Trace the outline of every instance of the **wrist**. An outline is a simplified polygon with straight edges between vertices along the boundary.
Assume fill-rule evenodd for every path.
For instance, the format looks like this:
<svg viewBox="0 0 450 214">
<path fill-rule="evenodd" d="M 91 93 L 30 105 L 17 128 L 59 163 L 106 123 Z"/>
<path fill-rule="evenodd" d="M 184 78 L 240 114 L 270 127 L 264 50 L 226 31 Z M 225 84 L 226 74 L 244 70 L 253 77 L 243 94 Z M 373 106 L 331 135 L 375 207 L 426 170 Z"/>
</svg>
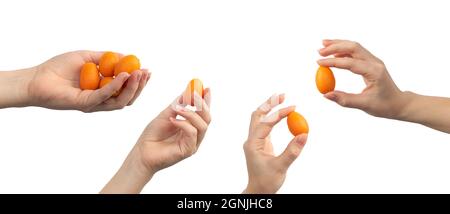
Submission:
<svg viewBox="0 0 450 214">
<path fill-rule="evenodd" d="M 20 70 L 4 72 L 0 72 L 0 108 L 11 107 L 23 107 L 31 105 L 31 100 L 29 90 L 29 86 L 36 72 L 36 67 L 29 68 Z"/>
<path fill-rule="evenodd" d="M 275 194 L 277 191 L 270 188 L 265 187 L 264 185 L 260 185 L 256 184 L 253 182 L 249 182 L 247 185 L 247 186 L 242 193 L 245 194 Z"/>
<path fill-rule="evenodd" d="M 410 109 L 411 104 L 413 101 L 417 96 L 417 94 L 407 91 L 403 91 L 405 92 L 400 92 L 400 94 L 397 99 L 396 104 L 396 113 L 393 119 L 404 121 L 410 121 L 411 112 Z"/>
<path fill-rule="evenodd" d="M 136 194 L 141 192 L 144 187 L 151 179 L 156 172 L 149 169 L 143 164 L 141 156 L 139 152 L 134 148 L 130 153 L 118 171 L 107 185 L 102 189 L 101 193 L 117 193 Z"/>
</svg>

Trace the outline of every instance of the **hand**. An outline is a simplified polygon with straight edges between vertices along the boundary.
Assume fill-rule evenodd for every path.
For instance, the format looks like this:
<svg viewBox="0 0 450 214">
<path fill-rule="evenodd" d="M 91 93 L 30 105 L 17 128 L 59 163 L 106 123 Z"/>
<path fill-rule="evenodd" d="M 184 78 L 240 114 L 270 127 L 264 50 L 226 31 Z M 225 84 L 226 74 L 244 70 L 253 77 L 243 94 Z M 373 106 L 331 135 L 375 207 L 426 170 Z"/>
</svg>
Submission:
<svg viewBox="0 0 450 214">
<path fill-rule="evenodd" d="M 85 112 L 104 111 L 116 110 L 132 104 L 137 98 L 143 89 L 150 77 L 150 73 L 144 69 L 135 71 L 130 75 L 124 72 L 120 73 L 111 83 L 100 89 L 94 90 L 81 90 L 79 87 L 79 80 L 80 70 L 83 64 L 87 62 L 93 62 L 97 64 L 103 52 L 81 51 L 76 51 L 63 54 L 55 57 L 40 65 L 35 68 L 30 82 L 28 88 L 29 104 L 54 109 L 73 109 Z M 121 88 L 126 82 L 126 85 L 118 97 L 112 97 L 113 94 Z"/>
<path fill-rule="evenodd" d="M 204 137 L 211 119 L 209 108 L 209 98 L 204 100 L 196 93 L 194 99 L 200 102 L 202 110 L 194 112 L 181 105 L 172 105 L 168 107 L 149 124 L 146 128 L 138 141 L 139 151 L 142 153 L 143 161 L 149 170 L 155 172 L 170 166 L 194 154 L 197 150 Z M 178 115 L 183 116 L 186 120 L 174 119 Z M 209 89 L 205 89 L 205 96 L 210 97 Z"/>
<path fill-rule="evenodd" d="M 396 118 L 401 111 L 405 104 L 402 93 L 392 80 L 383 62 L 372 54 L 358 43 L 344 40 L 323 40 L 324 48 L 319 50 L 319 54 L 324 57 L 333 55 L 335 58 L 327 58 L 318 60 L 318 64 L 322 66 L 346 69 L 363 77 L 366 87 L 360 94 L 352 94 L 339 91 L 335 91 L 325 94 L 325 97 L 337 103 L 342 106 L 347 107 L 360 109 L 374 116 L 390 118 Z"/>
<path fill-rule="evenodd" d="M 198 94 L 194 94 L 195 105 L 198 111 L 192 111 L 184 107 L 186 105 L 180 103 L 182 100 L 181 96 L 176 99 L 174 103 L 169 106 L 156 117 L 144 130 L 137 143 L 128 156 L 122 167 L 108 184 L 103 188 L 102 193 L 138 193 L 152 177 L 158 171 L 173 165 L 186 158 L 194 154 L 198 149 L 204 137 L 211 119 L 209 110 L 210 100 L 210 90 L 205 88 L 205 99 L 203 100 Z M 184 117 L 185 120 L 176 119 L 177 115 Z"/>
<path fill-rule="evenodd" d="M 270 138 L 270 133 L 273 127 L 290 113 L 295 110 L 295 106 L 289 106 L 267 116 L 271 109 L 280 104 L 284 101 L 284 95 L 274 95 L 268 100 L 252 114 L 248 138 L 244 145 L 244 150 L 247 162 L 248 176 L 248 184 L 243 193 L 276 193 L 284 182 L 288 168 L 300 154 L 307 140 L 307 135 L 303 134 L 293 138 L 283 153 L 278 156 L 274 156 L 273 147 Z"/>
</svg>

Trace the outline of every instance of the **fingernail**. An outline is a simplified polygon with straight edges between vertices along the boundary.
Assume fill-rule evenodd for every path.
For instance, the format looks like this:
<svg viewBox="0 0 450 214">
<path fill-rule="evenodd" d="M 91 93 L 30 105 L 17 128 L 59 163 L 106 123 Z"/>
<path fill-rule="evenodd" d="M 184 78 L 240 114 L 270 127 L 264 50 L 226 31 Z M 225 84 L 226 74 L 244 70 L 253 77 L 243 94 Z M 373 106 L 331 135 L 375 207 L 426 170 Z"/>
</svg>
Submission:
<svg viewBox="0 0 450 214">
<path fill-rule="evenodd" d="M 125 78 L 127 78 L 131 75 L 126 72 L 122 72 L 118 75 L 120 76 L 121 75 Z"/>
<path fill-rule="evenodd" d="M 269 105 L 270 107 L 271 108 L 272 108 L 280 104 L 281 102 L 280 103 L 281 99 L 281 95 L 280 95 L 275 94 L 271 96 Z"/>
<path fill-rule="evenodd" d="M 204 99 L 208 106 L 209 105 L 211 104 L 211 90 L 209 89 L 208 93 L 204 95 Z M 209 106 L 208 107 L 209 109 Z"/>
<path fill-rule="evenodd" d="M 179 105 L 176 105 L 175 108 L 176 111 L 181 111 L 185 108 Z"/>
<path fill-rule="evenodd" d="M 172 122 L 176 121 L 175 120 L 175 118 L 171 117 L 169 117 L 169 120 Z"/>
</svg>

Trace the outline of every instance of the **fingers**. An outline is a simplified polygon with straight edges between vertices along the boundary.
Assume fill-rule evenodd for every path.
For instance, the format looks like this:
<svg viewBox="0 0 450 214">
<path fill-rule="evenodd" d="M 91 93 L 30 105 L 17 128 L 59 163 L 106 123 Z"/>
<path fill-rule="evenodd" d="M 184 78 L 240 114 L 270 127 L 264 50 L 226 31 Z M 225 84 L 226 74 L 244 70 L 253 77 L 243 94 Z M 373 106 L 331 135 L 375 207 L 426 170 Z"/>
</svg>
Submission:
<svg viewBox="0 0 450 214">
<path fill-rule="evenodd" d="M 208 102 L 211 103 L 210 102 L 210 96 L 211 98 L 210 91 L 208 90 L 204 90 L 206 91 L 205 95 L 205 99 L 203 99 L 196 93 L 194 93 L 194 98 L 195 106 L 197 107 L 196 112 L 208 125 L 211 121 L 211 118 L 209 105 Z M 208 96 L 208 101 L 207 101 L 206 97 L 207 98 Z"/>
<path fill-rule="evenodd" d="M 363 110 L 365 109 L 368 102 L 367 97 L 360 94 L 352 94 L 339 91 L 335 90 L 324 95 L 326 98 L 335 102 L 344 107 L 355 108 L 361 109 Z"/>
<path fill-rule="evenodd" d="M 96 111 L 108 111 L 120 109 L 124 108 L 130 101 L 132 99 L 138 88 L 140 79 L 141 79 L 142 75 L 143 72 L 141 70 L 137 70 L 131 74 L 126 83 L 126 85 L 123 89 L 119 96 L 115 98 L 111 98 L 104 101 L 105 102 L 99 105 L 94 108 Z"/>
<path fill-rule="evenodd" d="M 322 39 L 322 43 L 324 47 L 327 47 L 333 43 L 333 40 L 328 39 L 324 39 L 323 41 Z"/>
<path fill-rule="evenodd" d="M 283 108 L 262 119 L 261 120 L 259 124 L 255 126 L 251 129 L 249 134 L 249 138 L 264 139 L 270 135 L 270 133 L 274 126 L 284 118 L 288 116 L 287 115 L 295 110 L 295 106 L 288 106 L 290 107 Z"/>
<path fill-rule="evenodd" d="M 260 121 L 262 116 L 266 115 L 268 113 L 275 107 L 284 102 L 285 98 L 285 95 L 283 94 L 278 94 L 280 95 L 274 94 L 266 101 L 261 105 L 252 113 L 251 122 L 251 126 L 258 124 Z"/>
<path fill-rule="evenodd" d="M 326 59 L 321 59 L 317 61 L 318 64 L 322 66 L 329 67 L 334 67 L 348 70 L 356 74 L 366 76 L 368 73 L 369 64 L 365 61 L 359 60 L 360 59 L 348 58 L 324 58 Z"/>
<path fill-rule="evenodd" d="M 300 154 L 305 145 L 307 141 L 307 134 L 303 134 L 297 136 L 291 141 L 283 152 L 284 153 L 280 154 L 277 158 L 277 160 L 282 170 L 287 170 L 291 164 L 295 161 Z"/>
<path fill-rule="evenodd" d="M 157 116 L 162 119 L 166 119 L 175 118 L 178 114 L 187 120 L 175 120 L 178 121 L 184 121 L 190 124 L 196 129 L 196 137 L 195 141 L 197 146 L 198 147 L 202 141 L 206 133 L 209 124 L 211 120 L 211 117 L 209 111 L 209 107 L 205 100 L 201 99 L 200 95 L 196 95 L 200 97 L 195 98 L 195 100 L 200 100 L 202 106 L 202 110 L 195 112 L 184 107 L 187 105 L 182 104 L 182 95 L 176 97 L 174 101 L 164 110 Z M 209 90 L 205 90 L 206 92 L 205 96 L 211 92 Z"/>
<path fill-rule="evenodd" d="M 180 107 L 175 110 L 177 114 L 185 118 L 197 131 L 197 135 L 198 135 L 196 140 L 197 144 L 201 144 L 200 143 L 203 139 L 208 127 L 208 123 L 205 121 L 203 119 L 200 115 L 195 112 L 188 109 L 186 108 Z"/>
<path fill-rule="evenodd" d="M 263 117 L 260 121 L 262 123 L 268 124 L 272 126 L 273 126 L 281 120 L 287 116 L 287 115 L 295 110 L 295 106 L 290 106 L 281 109 L 267 116 Z"/>
<path fill-rule="evenodd" d="M 211 105 L 211 89 L 209 88 L 205 88 L 204 91 L 204 99 L 206 103 L 208 106 L 209 108 Z"/>
<path fill-rule="evenodd" d="M 132 105 L 139 96 L 146 85 L 151 76 L 151 73 L 146 69 L 142 69 L 143 74 L 139 82 L 138 88 L 136 92 L 131 100 L 127 105 Z"/>
<path fill-rule="evenodd" d="M 118 97 L 116 99 L 116 103 L 118 103 L 122 106 L 124 106 L 128 104 L 133 98 L 137 91 L 139 87 L 140 80 L 141 80 L 144 73 L 142 70 L 137 70 L 132 73 L 131 76 L 130 80 L 128 81 L 126 86 L 122 91 Z"/>
<path fill-rule="evenodd" d="M 129 79 L 130 75 L 128 73 L 122 72 L 124 73 L 119 74 L 112 82 L 105 86 L 97 90 L 93 91 L 91 95 L 89 96 L 87 104 L 89 106 L 96 106 L 101 104 L 107 100 L 115 93 L 121 89 L 125 82 Z"/>
<path fill-rule="evenodd" d="M 319 50 L 319 54 L 324 57 L 336 54 L 344 54 L 352 56 L 354 58 L 366 60 L 369 59 L 374 59 L 375 57 L 368 51 L 358 43 L 356 42 L 345 40 L 324 40 L 323 43 L 325 47 Z"/>
<path fill-rule="evenodd" d="M 172 117 L 169 118 L 169 119 L 173 125 L 181 130 L 186 138 L 185 139 L 184 138 L 181 146 L 185 149 L 184 150 L 183 152 L 188 156 L 189 156 L 195 153 L 197 149 L 197 137 L 198 133 L 196 128 L 189 122 L 184 120 L 178 120 Z"/>
<path fill-rule="evenodd" d="M 342 58 L 347 57 L 351 58 L 352 56 L 348 54 L 342 53 L 337 53 L 333 55 L 335 58 Z"/>
</svg>

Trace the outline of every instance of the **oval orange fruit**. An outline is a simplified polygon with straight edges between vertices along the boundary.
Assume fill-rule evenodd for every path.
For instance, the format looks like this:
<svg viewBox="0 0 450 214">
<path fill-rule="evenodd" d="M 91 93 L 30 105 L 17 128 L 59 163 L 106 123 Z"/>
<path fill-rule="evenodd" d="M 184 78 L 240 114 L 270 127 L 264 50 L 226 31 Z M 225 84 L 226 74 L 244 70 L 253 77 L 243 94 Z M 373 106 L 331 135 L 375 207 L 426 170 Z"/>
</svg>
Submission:
<svg viewBox="0 0 450 214">
<path fill-rule="evenodd" d="M 114 76 L 114 69 L 116 65 L 119 61 L 120 59 L 119 55 L 113 52 L 105 52 L 102 56 L 99 61 L 99 71 L 102 75 L 104 77 L 110 77 Z"/>
<path fill-rule="evenodd" d="M 114 74 L 116 77 L 119 73 L 124 72 L 126 72 L 130 74 L 135 71 L 140 69 L 140 62 L 138 58 L 136 56 L 132 55 L 128 55 L 120 59 L 114 68 Z"/>
<path fill-rule="evenodd" d="M 316 76 L 316 85 L 318 90 L 323 94 L 325 94 L 334 90 L 335 86 L 335 78 L 333 73 L 330 68 L 322 66 L 320 66 L 317 71 Z"/>
<path fill-rule="evenodd" d="M 79 78 L 80 84 L 80 88 L 84 90 L 94 90 L 98 89 L 100 80 L 100 77 L 99 72 L 97 68 L 97 65 L 91 62 L 89 62 L 84 64 L 81 70 L 80 75 L 80 80 Z"/>
<path fill-rule="evenodd" d="M 294 136 L 296 136 L 300 134 L 308 133 L 309 131 L 309 127 L 307 122 L 305 118 L 300 114 L 296 112 L 292 112 L 288 114 L 287 120 L 287 124 L 290 131 Z"/>
<path fill-rule="evenodd" d="M 189 83 L 183 95 L 183 99 L 185 103 L 187 103 L 192 106 L 194 106 L 194 93 L 196 93 L 202 97 L 203 99 L 204 97 L 204 90 L 202 81 L 199 79 L 193 78 Z"/>
</svg>

